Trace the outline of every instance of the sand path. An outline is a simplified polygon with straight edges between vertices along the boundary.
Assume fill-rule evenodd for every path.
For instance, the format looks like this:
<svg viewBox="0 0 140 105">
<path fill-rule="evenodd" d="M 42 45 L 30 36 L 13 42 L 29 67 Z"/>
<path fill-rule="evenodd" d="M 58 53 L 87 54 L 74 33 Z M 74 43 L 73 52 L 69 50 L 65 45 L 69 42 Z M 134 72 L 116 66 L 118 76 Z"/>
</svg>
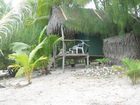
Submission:
<svg viewBox="0 0 140 105">
<path fill-rule="evenodd" d="M 64 73 L 63 74 L 61 70 L 56 70 L 58 71 L 53 71 L 51 75 L 43 76 L 36 78 L 33 79 L 31 85 L 21 88 L 15 88 L 11 86 L 6 88 L 1 88 L 0 91 L 0 105 L 140 105 L 140 85 L 132 86 L 128 78 L 124 77 L 124 78 L 113 77 L 111 78 L 101 79 L 97 79 L 90 77 L 74 76 L 75 71 L 72 71 L 68 70 Z M 14 84 L 25 80 L 23 79 L 9 79 L 11 80 L 6 80 L 6 84 Z M 4 81 L 0 81 L 1 84 Z"/>
</svg>

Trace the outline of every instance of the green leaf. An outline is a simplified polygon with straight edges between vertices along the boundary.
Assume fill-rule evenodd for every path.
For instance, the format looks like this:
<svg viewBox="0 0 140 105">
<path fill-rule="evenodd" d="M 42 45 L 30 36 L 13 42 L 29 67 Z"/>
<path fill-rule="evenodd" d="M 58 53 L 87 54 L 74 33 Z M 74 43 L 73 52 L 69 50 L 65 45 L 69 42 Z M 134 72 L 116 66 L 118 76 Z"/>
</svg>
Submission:
<svg viewBox="0 0 140 105">
<path fill-rule="evenodd" d="M 41 42 L 43 39 L 44 32 L 46 31 L 47 26 L 45 26 L 41 32 L 39 36 L 39 40 L 38 43 L 42 43 Z"/>
<path fill-rule="evenodd" d="M 55 35 L 49 35 L 49 36 L 48 35 L 44 45 L 43 45 L 43 49 L 41 49 L 43 51 L 45 56 L 48 56 L 48 57 L 51 56 L 53 50 L 54 44 L 57 43 L 59 41 L 58 36 Z M 41 52 L 41 51 L 40 51 Z M 41 54 L 42 54 L 42 53 Z"/>
<path fill-rule="evenodd" d="M 38 50 L 42 48 L 46 40 L 46 37 L 44 40 L 33 49 L 29 55 L 29 63 L 31 63 L 35 56 L 35 55 L 38 51 Z"/>
<path fill-rule="evenodd" d="M 32 47 L 27 44 L 20 42 L 15 42 L 11 44 L 11 48 L 13 52 L 20 53 L 27 52 L 28 49 Z"/>
<path fill-rule="evenodd" d="M 19 77 L 23 75 L 25 72 L 24 68 L 22 67 L 21 67 L 16 74 L 15 78 L 16 77 Z"/>
<path fill-rule="evenodd" d="M 36 60 L 33 64 L 33 67 L 37 65 L 37 63 L 41 62 L 39 61 L 44 61 L 48 59 L 48 57 L 44 57 L 42 56 Z"/>
<path fill-rule="evenodd" d="M 29 65 L 29 61 L 28 63 L 29 59 L 28 55 L 24 53 L 19 53 L 21 54 L 13 53 L 15 54 L 10 54 L 9 57 L 9 59 L 15 60 L 17 64 L 18 64 L 24 67 L 28 67 Z"/>
</svg>

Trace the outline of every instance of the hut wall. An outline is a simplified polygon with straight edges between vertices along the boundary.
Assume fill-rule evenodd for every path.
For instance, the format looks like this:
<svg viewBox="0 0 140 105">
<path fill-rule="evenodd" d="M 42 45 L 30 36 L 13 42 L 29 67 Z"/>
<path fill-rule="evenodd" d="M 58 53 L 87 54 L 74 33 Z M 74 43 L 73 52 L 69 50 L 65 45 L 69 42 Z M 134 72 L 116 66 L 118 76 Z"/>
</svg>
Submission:
<svg viewBox="0 0 140 105">
<path fill-rule="evenodd" d="M 91 56 L 103 56 L 103 40 L 99 37 L 101 36 L 90 35 L 80 34 L 75 36 L 76 39 L 88 40 L 90 41 L 86 42 L 89 46 L 89 49 L 88 49 L 90 57 Z"/>
<path fill-rule="evenodd" d="M 123 37 L 119 36 L 117 36 L 105 39 L 104 40 L 103 48 L 104 56 L 112 59 L 112 62 L 116 64 L 120 63 L 120 62 L 122 59 L 128 57 L 126 58 L 140 59 L 140 37 L 138 36 L 136 36 L 132 34 L 127 34 L 127 35 Z"/>
</svg>

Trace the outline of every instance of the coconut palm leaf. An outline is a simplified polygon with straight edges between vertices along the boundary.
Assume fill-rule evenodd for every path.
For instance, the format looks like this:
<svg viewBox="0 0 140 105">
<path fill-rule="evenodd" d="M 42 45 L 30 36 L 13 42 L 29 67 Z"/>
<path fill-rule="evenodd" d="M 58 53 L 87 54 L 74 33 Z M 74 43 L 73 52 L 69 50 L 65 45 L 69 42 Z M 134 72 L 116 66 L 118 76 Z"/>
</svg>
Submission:
<svg viewBox="0 0 140 105">
<path fill-rule="evenodd" d="M 25 53 L 29 52 L 27 50 L 31 48 L 31 46 L 25 43 L 19 42 L 15 42 L 11 44 L 11 50 L 16 53 L 27 52 Z"/>
<path fill-rule="evenodd" d="M 61 40 L 57 37 L 59 36 L 54 35 L 50 35 L 48 36 L 47 37 L 47 38 L 42 50 L 46 56 L 51 57 L 54 45 L 56 43 Z"/>
<path fill-rule="evenodd" d="M 0 0 L 0 20 L 2 18 L 4 14 L 5 14 L 9 11 L 10 7 L 7 5 L 6 4 L 4 1 L 5 0 Z"/>
<path fill-rule="evenodd" d="M 17 72 L 15 77 L 19 77 L 25 73 L 24 68 L 22 66 Z"/>
<path fill-rule="evenodd" d="M 18 7 L 15 7 L 10 10 L 10 11 L 3 15 L 1 19 L 0 20 L 0 34 L 1 38 L 3 41 L 4 43 L 5 41 L 5 39 L 10 39 L 12 37 L 13 33 L 14 33 L 19 30 L 19 29 L 22 25 L 24 20 L 28 13 L 29 16 L 31 13 L 31 9 L 30 5 L 26 2 L 21 2 L 23 3 L 20 3 Z"/>
<path fill-rule="evenodd" d="M 45 61 L 49 58 L 47 57 L 41 56 L 41 57 L 34 61 L 33 66 L 34 68 L 39 62 L 44 61 Z"/>
<path fill-rule="evenodd" d="M 16 54 L 18 53 L 14 53 L 9 55 L 9 59 L 15 60 L 16 64 L 21 65 L 21 67 L 27 67 L 29 63 L 28 64 L 29 59 L 28 55 L 24 53 Z"/>
<path fill-rule="evenodd" d="M 38 43 L 41 43 L 42 39 L 43 41 L 44 35 L 45 30 L 46 32 L 47 27 L 46 25 L 41 32 L 38 39 Z"/>
<path fill-rule="evenodd" d="M 29 55 L 29 61 L 30 63 L 34 61 L 33 60 L 35 56 L 35 55 L 38 51 L 38 50 L 42 48 L 45 43 L 45 42 L 47 38 L 46 38 L 34 48 Z"/>
</svg>

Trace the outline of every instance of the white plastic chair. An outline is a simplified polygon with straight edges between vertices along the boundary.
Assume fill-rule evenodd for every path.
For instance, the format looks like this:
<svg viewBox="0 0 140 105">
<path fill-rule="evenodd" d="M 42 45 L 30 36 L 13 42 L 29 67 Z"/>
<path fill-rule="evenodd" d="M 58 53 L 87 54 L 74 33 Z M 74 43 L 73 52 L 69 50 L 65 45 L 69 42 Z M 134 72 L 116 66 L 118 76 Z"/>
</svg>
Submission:
<svg viewBox="0 0 140 105">
<path fill-rule="evenodd" d="M 83 55 L 84 53 L 85 55 L 84 49 L 84 45 L 88 46 L 88 44 L 87 44 L 82 40 L 81 39 L 81 43 L 78 44 L 73 46 L 73 47 L 68 50 L 73 53 L 75 52 L 76 54 L 80 53 L 78 52 L 81 51 Z"/>
</svg>

